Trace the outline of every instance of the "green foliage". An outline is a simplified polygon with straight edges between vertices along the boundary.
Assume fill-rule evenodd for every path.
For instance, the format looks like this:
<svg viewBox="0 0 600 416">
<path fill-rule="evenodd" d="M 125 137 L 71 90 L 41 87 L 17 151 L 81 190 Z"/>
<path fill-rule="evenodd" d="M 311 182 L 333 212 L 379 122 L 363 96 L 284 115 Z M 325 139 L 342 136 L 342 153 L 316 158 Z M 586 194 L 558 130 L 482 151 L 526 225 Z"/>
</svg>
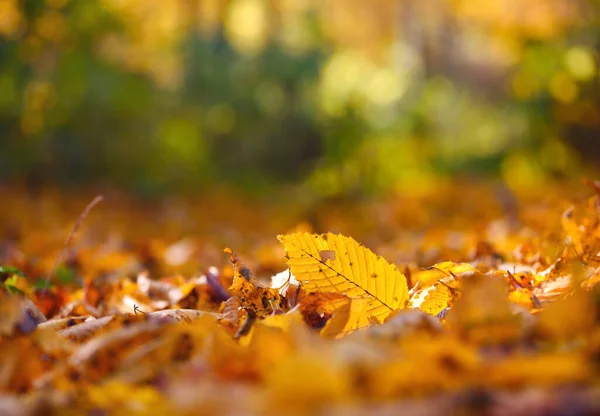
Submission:
<svg viewBox="0 0 600 416">
<path fill-rule="evenodd" d="M 24 274 L 17 268 L 13 266 L 0 266 L 0 287 L 10 294 L 23 294 L 23 292 L 18 286 L 18 279 L 24 277 Z"/>
<path fill-rule="evenodd" d="M 202 186 L 230 182 L 251 190 L 281 182 L 304 181 L 320 195 L 385 191 L 415 184 L 422 187 L 436 178 L 459 172 L 513 177 L 572 173 L 578 159 L 571 146 L 596 161 L 598 123 L 597 49 L 598 29 L 597 13 L 585 13 L 541 36 L 515 25 L 498 39 L 493 24 L 503 25 L 503 16 L 481 23 L 481 35 L 491 46 L 504 42 L 516 51 L 511 58 L 470 62 L 465 55 L 473 43 L 458 9 L 455 16 L 434 16 L 431 21 L 457 20 L 457 31 L 446 53 L 435 44 L 420 48 L 400 26 L 394 39 L 386 38 L 383 56 L 370 60 L 370 51 L 381 47 L 379 38 L 367 39 L 361 48 L 352 43 L 354 28 L 337 25 L 317 16 L 326 9 L 320 6 L 281 12 L 299 26 L 280 25 L 267 13 L 268 35 L 254 39 L 262 21 L 248 21 L 250 32 L 223 14 L 212 29 L 202 22 L 170 27 L 169 15 L 180 16 L 184 1 L 161 5 L 156 15 L 145 18 L 132 1 L 116 3 L 99 0 L 45 1 L 14 2 L 23 20 L 21 28 L 0 35 L 0 130 L 0 177 L 24 178 L 31 184 L 52 180 L 74 185 L 92 182 L 114 184 L 150 195 L 173 190 L 195 192 Z M 523 28 L 545 18 L 550 23 L 559 18 L 550 14 L 531 23 L 529 14 L 523 16 Z M 284 36 L 291 26 L 302 33 L 293 43 Z M 423 28 L 425 43 L 442 28 Z M 598 11 L 597 3 L 583 1 L 591 11 Z M 269 7 L 257 1 L 252 7 Z M 231 2 L 232 13 L 239 2 Z"/>
<path fill-rule="evenodd" d="M 24 276 L 23 272 L 18 269 L 17 267 L 11 266 L 0 266 L 0 280 L 5 280 L 10 277 L 14 275 L 24 277 Z"/>
<path fill-rule="evenodd" d="M 66 285 L 72 285 L 76 283 L 76 273 L 73 269 L 63 266 L 59 266 L 56 271 L 56 275 L 55 278 L 59 285 L 63 286 Z"/>
</svg>

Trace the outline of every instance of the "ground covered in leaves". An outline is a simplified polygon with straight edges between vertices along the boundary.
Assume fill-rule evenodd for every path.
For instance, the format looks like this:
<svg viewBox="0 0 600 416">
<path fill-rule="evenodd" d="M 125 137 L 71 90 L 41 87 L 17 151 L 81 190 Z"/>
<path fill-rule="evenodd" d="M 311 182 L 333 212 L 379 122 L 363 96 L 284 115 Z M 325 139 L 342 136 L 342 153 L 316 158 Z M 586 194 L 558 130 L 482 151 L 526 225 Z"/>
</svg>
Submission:
<svg viewBox="0 0 600 416">
<path fill-rule="evenodd" d="M 600 414 L 600 184 L 587 180 L 585 184 L 546 184 L 535 189 L 513 190 L 485 183 L 449 183 L 415 194 L 368 201 L 303 201 L 284 194 L 277 202 L 252 200 L 216 192 L 194 200 L 170 199 L 158 203 L 137 201 L 111 192 L 82 218 L 81 214 L 94 195 L 69 195 L 51 190 L 29 194 L 17 187 L 4 189 L 0 231 L 0 414 L 259 414 L 444 414 L 533 415 Z"/>
</svg>

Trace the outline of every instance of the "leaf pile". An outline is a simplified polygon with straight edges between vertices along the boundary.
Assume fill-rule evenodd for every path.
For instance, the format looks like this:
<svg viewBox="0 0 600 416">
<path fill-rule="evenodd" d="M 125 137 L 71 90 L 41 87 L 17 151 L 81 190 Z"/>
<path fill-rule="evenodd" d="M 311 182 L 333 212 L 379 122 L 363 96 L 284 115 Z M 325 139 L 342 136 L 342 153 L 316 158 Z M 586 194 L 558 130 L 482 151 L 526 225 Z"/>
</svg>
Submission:
<svg viewBox="0 0 600 416">
<path fill-rule="evenodd" d="M 40 283 L 60 253 L 62 238 L 13 217 L 2 221 L 0 300 L 0 414 L 15 415 L 52 411 L 63 414 L 361 414 L 367 411 L 395 414 L 600 414 L 600 185 L 590 182 L 593 196 L 565 201 L 557 193 L 551 202 L 536 203 L 534 196 L 518 196 L 522 208 L 516 218 L 510 211 L 493 218 L 466 213 L 446 216 L 448 222 L 432 220 L 429 228 L 408 226 L 378 242 L 373 239 L 373 223 L 357 230 L 374 250 L 339 232 L 313 233 L 309 224 L 297 223 L 275 241 L 274 234 L 257 240 L 254 251 L 246 249 L 253 234 L 226 233 L 246 254 L 238 256 L 232 249 L 217 249 L 197 237 L 185 237 L 168 244 L 166 239 L 125 239 L 126 231 L 95 242 L 91 230 L 69 246 L 48 290 Z M 437 198 L 419 201 L 433 211 L 452 213 L 442 190 Z M 389 212 L 390 222 L 401 222 L 404 204 L 368 207 Z M 198 237 L 210 239 L 210 231 L 198 229 Z M 332 215 L 331 224 L 351 219 Z M 90 217 L 90 229 L 102 236 L 99 230 Z M 482 206 L 488 215 L 502 210 Z"/>
</svg>

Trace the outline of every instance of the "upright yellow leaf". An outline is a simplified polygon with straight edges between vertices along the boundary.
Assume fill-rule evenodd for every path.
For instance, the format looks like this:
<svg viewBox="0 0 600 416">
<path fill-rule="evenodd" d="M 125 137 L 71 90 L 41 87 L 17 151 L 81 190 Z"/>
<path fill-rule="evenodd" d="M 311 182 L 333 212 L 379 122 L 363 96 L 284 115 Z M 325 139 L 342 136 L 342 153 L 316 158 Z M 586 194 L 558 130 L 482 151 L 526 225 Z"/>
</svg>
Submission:
<svg viewBox="0 0 600 416">
<path fill-rule="evenodd" d="M 408 292 L 406 278 L 395 266 L 349 237 L 328 233 L 323 235 L 304 233 L 285 234 L 277 237 L 284 245 L 288 259 L 288 264 L 297 280 L 301 282 L 306 292 L 321 292 L 340 293 L 352 298 L 365 298 L 363 319 L 351 319 L 356 323 L 353 328 L 345 327 L 344 332 L 366 326 L 372 322 L 382 323 L 391 312 L 404 307 L 408 299 Z"/>
</svg>

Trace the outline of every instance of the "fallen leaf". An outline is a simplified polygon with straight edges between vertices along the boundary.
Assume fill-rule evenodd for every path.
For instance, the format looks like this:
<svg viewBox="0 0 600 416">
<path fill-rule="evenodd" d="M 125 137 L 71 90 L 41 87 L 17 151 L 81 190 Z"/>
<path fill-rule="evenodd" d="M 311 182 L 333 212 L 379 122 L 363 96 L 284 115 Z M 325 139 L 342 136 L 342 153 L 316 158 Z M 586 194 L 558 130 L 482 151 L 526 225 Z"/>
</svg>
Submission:
<svg viewBox="0 0 600 416">
<path fill-rule="evenodd" d="M 329 292 L 343 294 L 351 298 L 364 298 L 368 299 L 364 309 L 365 319 L 353 320 L 354 329 L 366 326 L 373 322 L 381 323 L 393 311 L 404 307 L 408 299 L 408 291 L 405 276 L 398 269 L 351 238 L 330 233 L 323 235 L 313 235 L 306 233 L 297 233 L 277 237 L 284 245 L 288 258 L 288 263 L 294 275 L 301 283 L 305 291 Z M 321 257 L 322 252 L 329 253 L 325 262 Z M 328 252 L 335 252 L 334 257 Z"/>
</svg>

